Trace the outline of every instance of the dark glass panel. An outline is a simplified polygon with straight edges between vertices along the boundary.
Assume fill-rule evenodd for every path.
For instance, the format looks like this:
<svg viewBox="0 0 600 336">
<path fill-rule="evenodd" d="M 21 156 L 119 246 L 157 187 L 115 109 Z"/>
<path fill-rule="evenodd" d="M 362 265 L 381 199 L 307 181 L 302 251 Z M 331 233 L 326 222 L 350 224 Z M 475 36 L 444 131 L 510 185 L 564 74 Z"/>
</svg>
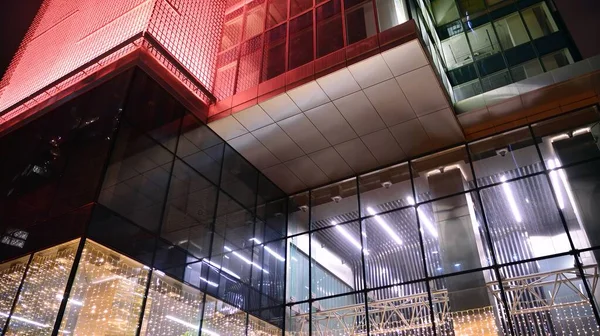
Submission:
<svg viewBox="0 0 600 336">
<path fill-rule="evenodd" d="M 313 16 L 312 12 L 308 12 L 290 21 L 289 56 L 289 61 L 288 70 L 292 70 L 313 60 Z"/>
<path fill-rule="evenodd" d="M 321 57 L 344 47 L 344 42 L 342 26 L 341 7 L 340 0 L 333 0 L 321 6 L 316 8 L 317 32 L 317 57 Z"/>
<path fill-rule="evenodd" d="M 287 24 L 283 24 L 265 33 L 265 41 L 263 61 L 263 68 L 261 80 L 262 82 L 275 77 L 284 73 L 286 68 L 286 48 Z"/>
<path fill-rule="evenodd" d="M 360 41 L 376 34 L 375 14 L 372 2 L 369 1 L 350 10 L 346 10 L 346 20 L 347 42 L 348 45 Z"/>
</svg>

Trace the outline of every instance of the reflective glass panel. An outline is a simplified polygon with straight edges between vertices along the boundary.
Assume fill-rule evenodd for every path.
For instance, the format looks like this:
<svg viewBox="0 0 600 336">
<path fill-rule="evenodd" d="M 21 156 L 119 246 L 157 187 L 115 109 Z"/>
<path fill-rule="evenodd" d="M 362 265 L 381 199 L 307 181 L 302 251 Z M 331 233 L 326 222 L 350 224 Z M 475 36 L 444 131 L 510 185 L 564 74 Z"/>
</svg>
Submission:
<svg viewBox="0 0 600 336">
<path fill-rule="evenodd" d="M 342 27 L 341 7 L 340 0 L 332 0 L 323 5 L 316 8 L 316 19 L 317 23 L 316 27 L 317 31 L 317 57 L 321 57 L 331 53 L 344 47 L 344 41 Z"/>
<path fill-rule="evenodd" d="M 361 250 L 363 250 L 359 223 L 354 222 L 347 224 L 341 224 L 315 232 L 311 234 L 311 296 L 314 298 L 323 297 L 346 293 L 364 288 L 363 277 L 363 272 Z M 370 255 L 370 251 L 365 250 L 365 254 Z"/>
<path fill-rule="evenodd" d="M 286 321 L 285 324 L 285 334 L 288 335 L 301 336 L 305 336 L 309 335 L 309 325 L 310 321 L 309 314 L 309 303 L 303 303 L 286 307 L 285 316 Z"/>
<path fill-rule="evenodd" d="M 362 237 L 364 248 L 369 252 L 365 256 L 366 281 L 368 288 L 380 287 L 424 278 L 422 254 L 415 209 L 411 207 L 409 208 L 371 217 L 363 220 L 363 233 Z"/>
<path fill-rule="evenodd" d="M 398 25 L 408 21 L 408 15 L 405 1 L 395 0 L 377 0 L 376 4 L 379 24 L 379 30 L 384 31 Z"/>
<path fill-rule="evenodd" d="M 349 335 L 366 334 L 367 329 L 365 312 L 364 293 L 358 293 L 356 294 L 342 296 L 334 298 L 315 301 L 312 304 L 312 310 L 311 321 L 313 333 L 327 335 Z"/>
<path fill-rule="evenodd" d="M 520 45 L 529 41 L 529 35 L 528 35 L 520 15 L 517 13 L 513 13 L 498 20 L 494 21 L 494 27 L 498 35 L 499 42 L 504 49 L 508 49 Z"/>
<path fill-rule="evenodd" d="M 410 178 L 410 173 L 408 163 L 405 163 L 364 175 L 359 177 L 360 200 L 361 206 L 361 216 L 363 217 L 411 205 L 408 198 L 412 196 L 412 184 Z"/>
<path fill-rule="evenodd" d="M 141 335 L 153 336 L 190 335 L 197 335 L 200 327 L 200 318 L 202 310 L 203 293 L 198 290 L 166 276 L 159 274 L 159 272 L 153 272 L 147 299 L 142 327 Z"/>
<path fill-rule="evenodd" d="M 202 326 L 202 331 L 201 335 L 211 336 L 220 335 L 243 336 L 246 335 L 246 322 L 247 314 L 235 307 L 213 297 L 207 295 L 205 305 Z"/>
<path fill-rule="evenodd" d="M 287 10 L 288 0 L 269 0 L 268 4 L 267 19 L 267 29 L 276 25 L 286 20 L 287 18 Z"/>
<path fill-rule="evenodd" d="M 51 335 L 68 279 L 78 246 L 79 240 L 60 245 L 34 254 L 16 303 L 14 311 L 7 328 L 6 335 L 21 335 L 42 336 Z"/>
<path fill-rule="evenodd" d="M 309 227 L 309 193 L 305 192 L 297 195 L 291 196 L 288 201 L 288 229 L 287 236 L 308 231 Z"/>
<path fill-rule="evenodd" d="M 307 300 L 309 299 L 309 235 L 307 234 L 287 239 L 287 271 L 286 275 L 287 279 L 287 287 L 286 302 L 295 302 Z"/>
<path fill-rule="evenodd" d="M 437 27 L 455 20 L 459 19 L 459 13 L 454 0 L 430 0 L 430 9 L 435 19 Z"/>
<path fill-rule="evenodd" d="M 471 49 L 476 60 L 482 59 L 493 54 L 500 52 L 500 45 L 498 39 L 495 34 L 494 29 L 490 23 L 483 25 L 467 31 L 467 35 L 471 46 Z"/>
<path fill-rule="evenodd" d="M 286 69 L 286 57 L 287 23 L 285 23 L 265 33 L 265 42 L 263 58 L 263 67 L 261 81 L 265 81 L 275 77 L 284 73 Z"/>
<path fill-rule="evenodd" d="M 10 313 L 19 287 L 22 281 L 29 258 L 28 256 L 22 258 L 4 263 L 0 265 L 0 326 L 3 328 Z"/>
<path fill-rule="evenodd" d="M 317 189 L 311 191 L 311 229 L 319 228 L 346 222 L 358 218 L 358 205 L 356 179 L 352 178 L 341 182 Z"/>
<path fill-rule="evenodd" d="M 430 282 L 437 331 L 438 335 L 510 335 L 505 311 L 500 294 L 499 285 L 494 276 L 492 271 L 485 270 L 437 279 Z"/>
<path fill-rule="evenodd" d="M 505 181 L 498 185 L 482 190 L 481 195 L 489 230 L 498 262 L 503 263 L 511 262 L 565 252 L 570 250 L 570 244 L 558 211 L 558 207 L 552 196 L 552 191 L 545 174 L 514 181 Z M 505 180 L 507 176 L 500 179 Z"/>
<path fill-rule="evenodd" d="M 459 147 L 453 149 L 441 152 L 416 160 L 412 161 L 413 177 L 413 181 L 415 186 L 416 198 L 416 202 L 420 202 L 432 199 L 435 199 L 474 188 L 472 173 L 470 168 L 468 155 L 464 147 Z M 406 196 L 406 201 L 410 204 L 416 204 L 412 196 Z"/>
<path fill-rule="evenodd" d="M 529 128 L 523 128 L 498 135 L 468 144 L 474 170 L 477 177 L 477 183 L 479 187 L 491 184 L 501 182 L 502 175 L 508 179 L 527 175 L 544 170 Z"/>
<path fill-rule="evenodd" d="M 504 267 L 500 269 L 509 310 L 512 316 L 513 327 L 516 333 L 521 335 L 528 334 L 538 330 L 553 330 L 555 335 L 567 335 L 574 334 L 581 335 L 598 333 L 598 325 L 593 315 L 589 298 L 578 269 L 574 267 L 574 260 L 572 256 L 564 256 Z M 598 265 L 585 267 L 586 280 L 593 281 L 591 274 Z"/>
<path fill-rule="evenodd" d="M 149 268 L 122 255 L 97 244 L 87 239 L 77 269 L 77 273 L 67 303 L 59 333 L 65 334 L 82 335 L 112 334 L 132 335 L 136 332 L 146 286 Z M 59 302 L 63 299 L 58 293 L 56 298 Z"/>
<path fill-rule="evenodd" d="M 575 63 L 568 49 L 564 49 L 547 55 L 546 55 L 541 58 L 543 64 L 547 71 L 551 71 L 570 64 Z"/>
<path fill-rule="evenodd" d="M 313 52 L 314 51 L 313 44 L 313 15 L 312 11 L 295 18 L 289 21 L 289 57 L 288 70 L 292 70 L 313 60 L 314 57 Z"/>
<path fill-rule="evenodd" d="M 521 12 L 524 20 L 531 35 L 532 39 L 536 39 L 550 34 L 554 32 L 558 31 L 558 27 L 551 14 L 545 2 L 541 2 L 527 9 L 526 9 Z"/>
<path fill-rule="evenodd" d="M 346 21 L 347 43 L 349 45 L 375 35 L 377 32 L 375 21 L 375 15 L 373 5 L 371 1 L 367 2 L 351 9 L 346 8 Z"/>
</svg>

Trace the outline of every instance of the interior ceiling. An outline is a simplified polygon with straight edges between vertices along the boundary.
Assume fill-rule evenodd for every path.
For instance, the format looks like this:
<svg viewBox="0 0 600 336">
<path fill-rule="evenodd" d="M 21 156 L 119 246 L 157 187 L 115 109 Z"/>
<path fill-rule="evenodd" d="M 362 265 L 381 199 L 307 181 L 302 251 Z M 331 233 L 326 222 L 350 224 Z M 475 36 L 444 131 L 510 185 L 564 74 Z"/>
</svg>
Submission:
<svg viewBox="0 0 600 336">
<path fill-rule="evenodd" d="M 464 136 L 452 109 L 452 105 L 439 82 L 419 40 L 414 40 L 288 91 L 280 95 L 241 111 L 209 123 L 210 127 L 283 190 L 288 193 L 321 185 L 396 162 L 430 151 L 464 141 Z"/>
</svg>

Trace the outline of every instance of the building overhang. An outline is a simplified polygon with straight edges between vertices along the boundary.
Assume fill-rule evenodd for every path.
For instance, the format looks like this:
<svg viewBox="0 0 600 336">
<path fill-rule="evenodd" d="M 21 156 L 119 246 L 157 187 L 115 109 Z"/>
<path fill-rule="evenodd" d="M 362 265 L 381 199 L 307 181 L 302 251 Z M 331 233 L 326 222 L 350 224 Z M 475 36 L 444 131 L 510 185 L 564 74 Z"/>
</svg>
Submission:
<svg viewBox="0 0 600 336">
<path fill-rule="evenodd" d="M 338 180 L 464 141 L 464 136 L 454 113 L 452 104 L 419 38 L 413 20 L 384 33 L 403 37 L 394 39 L 395 44 L 377 48 L 362 57 L 348 58 L 338 64 L 319 71 L 321 66 L 331 61 L 319 59 L 210 106 L 208 125 L 219 135 L 281 188 L 288 193 Z M 339 53 L 349 53 L 345 49 Z"/>
</svg>

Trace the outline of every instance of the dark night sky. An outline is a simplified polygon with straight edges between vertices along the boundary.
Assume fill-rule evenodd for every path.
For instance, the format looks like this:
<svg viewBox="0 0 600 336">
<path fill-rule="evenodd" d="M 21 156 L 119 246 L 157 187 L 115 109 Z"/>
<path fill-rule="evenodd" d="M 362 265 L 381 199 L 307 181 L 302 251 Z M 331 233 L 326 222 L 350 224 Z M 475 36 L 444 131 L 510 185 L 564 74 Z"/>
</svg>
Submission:
<svg viewBox="0 0 600 336">
<path fill-rule="evenodd" d="M 600 4 L 600 0 L 554 0 L 583 57 L 586 58 L 600 53 Z M 4 0 L 0 5 L 0 76 L 1 78 L 12 57 L 19 45 L 42 1 L 43 0 Z"/>
</svg>

